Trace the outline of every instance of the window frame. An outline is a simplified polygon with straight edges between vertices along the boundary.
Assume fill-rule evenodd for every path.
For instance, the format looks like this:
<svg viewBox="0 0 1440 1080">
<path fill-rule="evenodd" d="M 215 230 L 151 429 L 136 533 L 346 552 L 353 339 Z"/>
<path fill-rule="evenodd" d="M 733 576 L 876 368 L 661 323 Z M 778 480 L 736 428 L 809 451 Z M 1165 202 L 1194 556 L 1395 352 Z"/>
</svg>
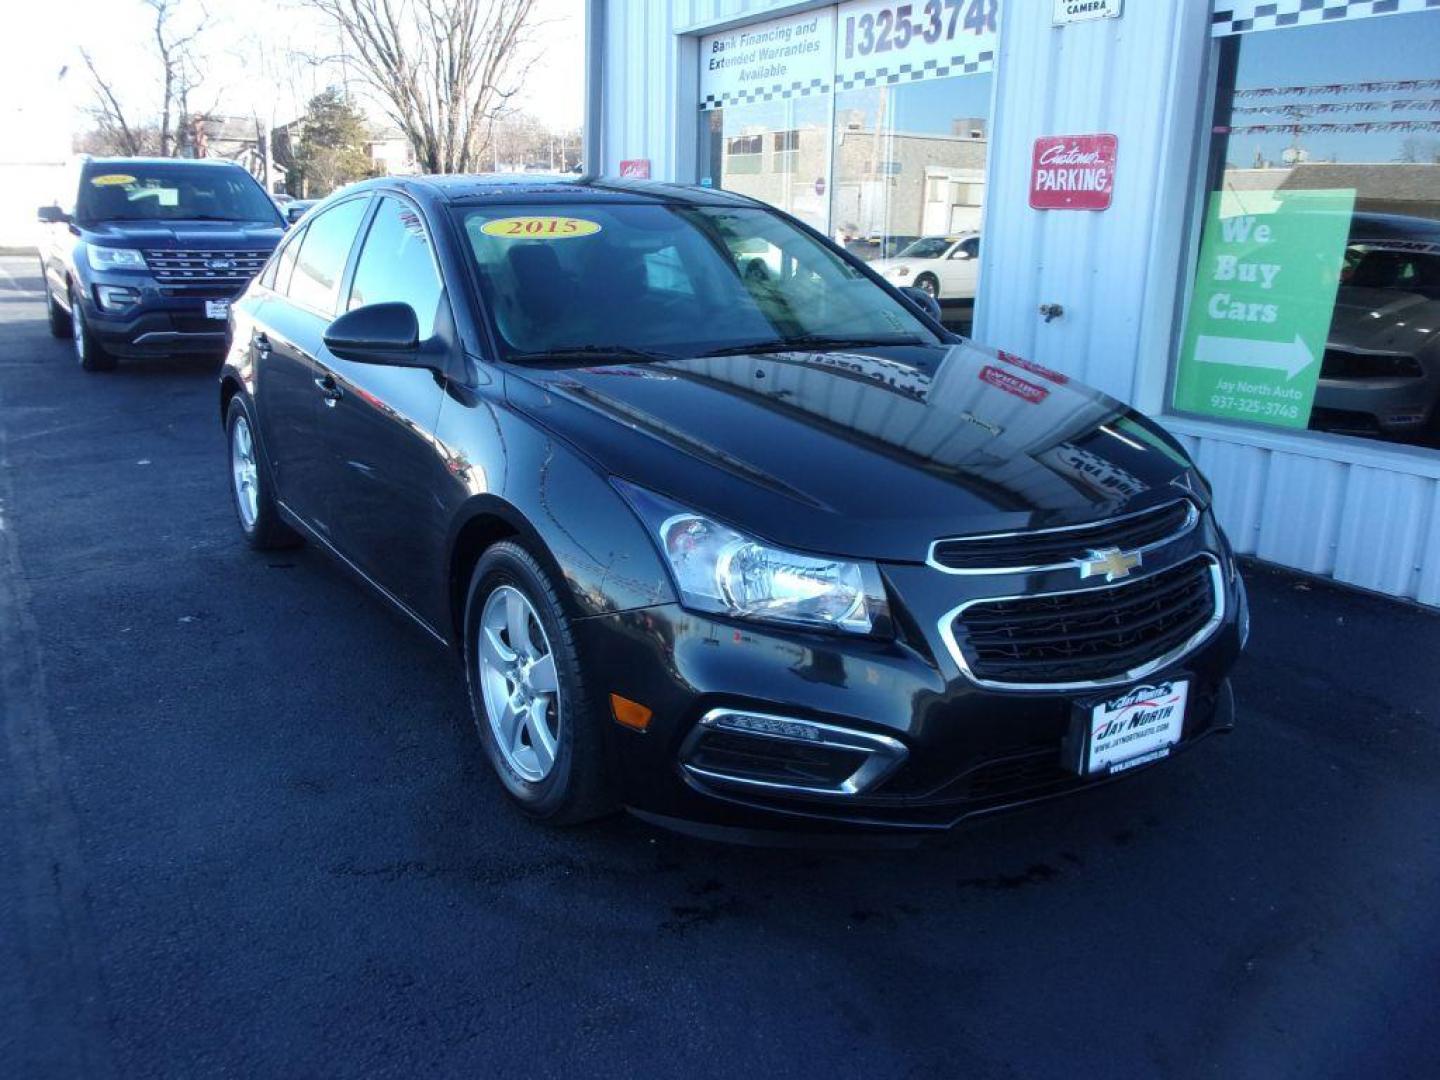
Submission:
<svg viewBox="0 0 1440 1080">
<path fill-rule="evenodd" d="M 285 292 L 279 293 L 290 306 L 330 321 L 339 315 L 339 300 L 342 295 L 348 295 L 349 282 L 359 245 L 360 237 L 367 231 L 370 218 L 373 214 L 373 191 L 367 190 L 349 195 L 322 209 L 306 222 L 301 247 L 297 249 L 297 254 Z M 362 200 L 367 204 L 362 210 L 359 224 L 346 252 L 331 309 L 328 313 L 308 303 L 298 301 L 288 292 L 303 252 L 303 240 L 308 238 L 317 221 L 341 207 Z"/>
</svg>

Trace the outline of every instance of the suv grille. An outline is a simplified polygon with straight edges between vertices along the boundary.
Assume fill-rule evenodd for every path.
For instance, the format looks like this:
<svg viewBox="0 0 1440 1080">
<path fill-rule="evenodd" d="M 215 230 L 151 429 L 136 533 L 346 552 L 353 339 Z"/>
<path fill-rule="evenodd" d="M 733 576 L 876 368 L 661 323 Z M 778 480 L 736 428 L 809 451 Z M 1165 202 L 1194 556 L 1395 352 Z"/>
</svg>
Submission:
<svg viewBox="0 0 1440 1080">
<path fill-rule="evenodd" d="M 954 642 L 970 672 L 979 681 L 1020 687 L 1117 681 L 1132 677 L 1139 668 L 1176 658 L 1217 616 L 1218 565 L 1207 556 L 1120 584 L 1073 592 L 980 602 L 964 606 L 951 625 Z"/>
<path fill-rule="evenodd" d="M 145 250 L 143 254 L 152 275 L 161 285 L 196 285 L 231 286 L 237 293 L 260 271 L 269 256 L 269 251 L 253 250 Z"/>
<path fill-rule="evenodd" d="M 932 545 L 930 563 L 938 568 L 963 573 L 988 573 L 1062 567 L 1087 557 L 1091 551 L 1112 547 L 1129 551 L 1172 539 L 1187 531 L 1196 521 L 1197 513 L 1188 499 L 1102 521 L 1078 526 L 1029 532 L 961 537 L 937 541 Z"/>
</svg>

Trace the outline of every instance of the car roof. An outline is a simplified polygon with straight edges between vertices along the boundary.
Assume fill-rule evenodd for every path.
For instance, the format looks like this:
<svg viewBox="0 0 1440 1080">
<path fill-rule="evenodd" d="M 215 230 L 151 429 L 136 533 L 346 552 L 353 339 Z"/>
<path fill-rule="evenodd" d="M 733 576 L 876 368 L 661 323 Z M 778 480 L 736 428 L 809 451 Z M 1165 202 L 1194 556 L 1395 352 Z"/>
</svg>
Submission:
<svg viewBox="0 0 1440 1080">
<path fill-rule="evenodd" d="M 545 205 L 599 201 L 621 203 L 660 203 L 701 206 L 736 206 L 761 207 L 765 204 L 742 195 L 703 186 L 569 174 L 565 175 L 524 174 L 459 174 L 409 177 L 393 176 L 364 181 L 350 186 L 346 191 L 358 191 L 373 187 L 390 187 L 457 205 L 481 205 L 492 203 Z"/>
<path fill-rule="evenodd" d="M 178 158 L 151 156 L 84 156 L 81 161 L 85 166 L 154 165 L 190 165 L 204 167 L 213 167 L 244 168 L 239 162 L 221 158 Z"/>
</svg>

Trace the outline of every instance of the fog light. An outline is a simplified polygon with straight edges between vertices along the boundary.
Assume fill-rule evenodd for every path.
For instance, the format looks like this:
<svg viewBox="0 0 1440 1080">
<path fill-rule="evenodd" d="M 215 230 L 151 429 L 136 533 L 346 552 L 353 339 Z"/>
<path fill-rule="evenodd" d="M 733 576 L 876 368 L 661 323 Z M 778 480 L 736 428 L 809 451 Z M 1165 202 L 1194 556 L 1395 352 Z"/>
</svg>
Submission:
<svg viewBox="0 0 1440 1080">
<path fill-rule="evenodd" d="M 96 287 L 97 303 L 102 310 L 112 311 L 119 310 L 134 304 L 139 301 L 139 292 L 135 288 L 120 286 L 101 285 Z"/>
<path fill-rule="evenodd" d="M 652 717 L 652 710 L 638 703 L 617 694 L 611 693 L 610 700 L 613 715 L 618 724 L 637 731 L 645 731 Z"/>
</svg>

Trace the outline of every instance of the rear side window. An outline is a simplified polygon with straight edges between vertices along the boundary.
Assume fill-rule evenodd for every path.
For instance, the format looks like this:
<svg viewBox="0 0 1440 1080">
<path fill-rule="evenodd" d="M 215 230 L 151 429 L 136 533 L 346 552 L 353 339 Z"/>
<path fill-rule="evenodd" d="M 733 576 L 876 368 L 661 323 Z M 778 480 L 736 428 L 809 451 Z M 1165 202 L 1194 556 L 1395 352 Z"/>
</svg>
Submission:
<svg viewBox="0 0 1440 1080">
<path fill-rule="evenodd" d="M 368 202 L 364 197 L 346 201 L 324 211 L 309 223 L 299 243 L 290 246 L 299 250 L 286 292 L 292 301 L 325 314 L 332 314 L 335 309 L 340 284 L 349 254 Z M 279 274 L 282 280 L 285 272 L 283 256 Z"/>
<path fill-rule="evenodd" d="M 370 304 L 385 302 L 404 302 L 415 311 L 421 341 L 432 335 L 443 288 L 432 257 L 430 240 L 417 210 L 402 199 L 386 196 L 381 201 L 368 232 L 358 259 L 346 310 Z"/>
<path fill-rule="evenodd" d="M 304 240 L 304 229 L 287 243 L 273 262 L 273 282 L 265 282 L 281 294 L 287 294 L 289 288 L 298 254 Z"/>
</svg>

